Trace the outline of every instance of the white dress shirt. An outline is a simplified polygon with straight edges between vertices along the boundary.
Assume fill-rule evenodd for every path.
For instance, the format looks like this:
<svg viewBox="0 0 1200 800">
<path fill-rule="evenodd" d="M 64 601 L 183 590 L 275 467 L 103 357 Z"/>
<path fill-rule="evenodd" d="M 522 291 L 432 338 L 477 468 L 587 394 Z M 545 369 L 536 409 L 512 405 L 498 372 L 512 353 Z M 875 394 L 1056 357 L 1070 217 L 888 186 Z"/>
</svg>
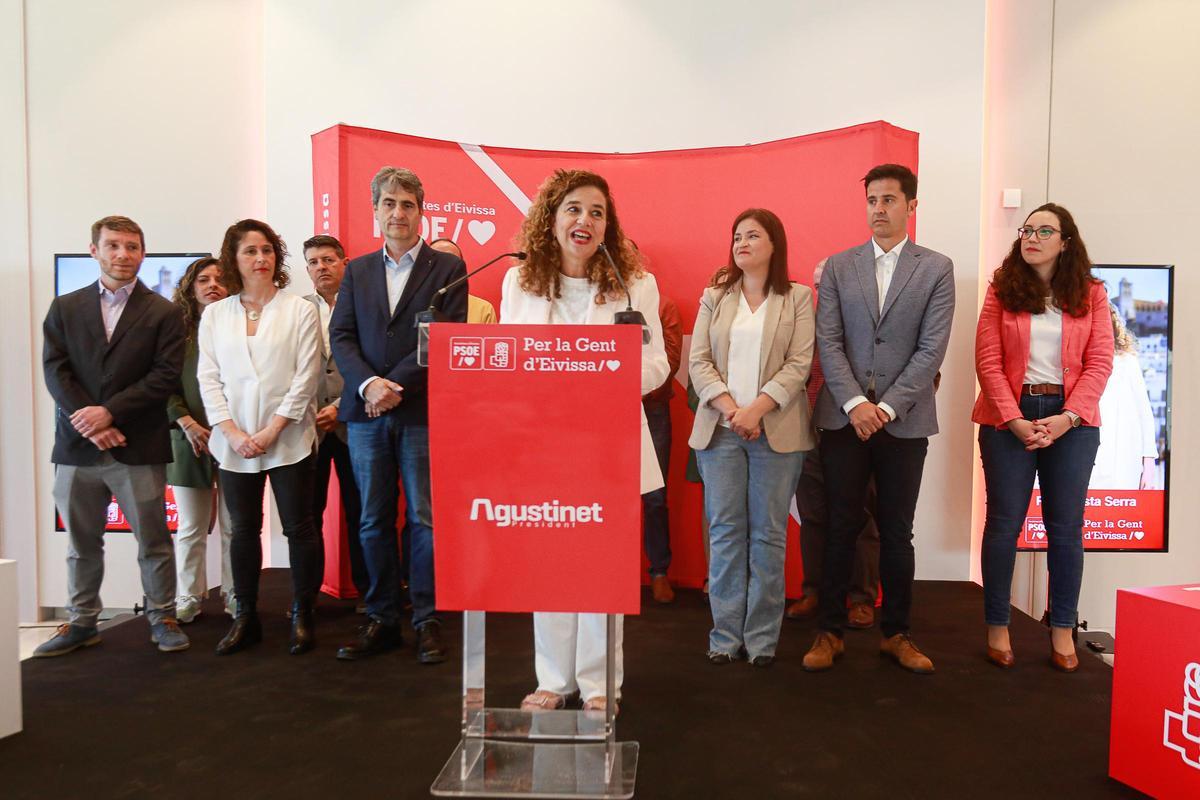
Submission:
<svg viewBox="0 0 1200 800">
<path fill-rule="evenodd" d="M 906 236 L 886 253 L 872 237 L 875 260 L 875 266 L 878 301 L 878 309 L 881 313 L 902 249 L 909 240 Z M 843 409 L 848 415 L 853 408 L 868 400 L 865 395 L 859 395 L 852 398 L 844 404 Z M 886 403 L 881 402 L 877 405 L 894 421 L 897 415 L 893 408 Z"/>
<path fill-rule="evenodd" d="M 105 329 L 107 341 L 111 341 L 112 336 L 126 306 L 134 285 L 136 278 L 112 290 L 108 289 L 102 281 L 98 283 L 102 318 Z"/>
<path fill-rule="evenodd" d="M 246 335 L 246 313 L 237 294 L 207 306 L 201 318 L 198 337 L 199 357 L 197 380 L 212 432 L 208 448 L 224 470 L 249 474 L 300 462 L 313 452 L 316 439 L 316 397 L 321 361 L 317 311 L 308 300 L 280 290 L 264 307 L 254 337 Z M 229 419 L 243 432 L 251 435 L 265 428 L 275 414 L 291 420 L 264 456 L 248 459 L 237 454 L 224 435 L 219 424 Z"/>
<path fill-rule="evenodd" d="M 765 300 L 752 312 L 744 294 L 739 291 L 738 309 L 730 327 L 729 340 L 727 388 L 731 397 L 739 408 L 749 406 L 760 394 L 760 377 L 763 329 L 766 316 L 765 309 L 767 304 Z M 717 423 L 726 428 L 731 427 L 729 422 L 722 414 Z"/>
<path fill-rule="evenodd" d="M 418 237 L 416 244 L 408 251 L 403 254 L 398 263 L 390 255 L 385 241 L 383 254 L 389 311 L 394 314 L 399 301 L 411 275 L 416 258 L 424 241 Z M 359 395 L 365 400 L 365 389 L 369 384 L 381 376 L 372 376 L 361 383 L 358 389 Z M 326 347 L 328 347 L 328 319 L 325 326 L 326 334 Z"/>
</svg>

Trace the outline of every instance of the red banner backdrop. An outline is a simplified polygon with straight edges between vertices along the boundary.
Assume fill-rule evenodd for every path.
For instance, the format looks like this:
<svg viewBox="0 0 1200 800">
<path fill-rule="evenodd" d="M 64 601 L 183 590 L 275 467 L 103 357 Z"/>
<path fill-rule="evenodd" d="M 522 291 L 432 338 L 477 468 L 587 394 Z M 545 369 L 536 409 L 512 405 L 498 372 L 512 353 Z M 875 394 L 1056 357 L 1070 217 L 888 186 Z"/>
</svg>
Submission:
<svg viewBox="0 0 1200 800">
<path fill-rule="evenodd" d="M 426 239 L 451 238 L 462 248 L 469 268 L 511 248 L 528 204 L 539 186 L 556 167 L 595 170 L 609 181 L 624 230 L 636 241 L 664 296 L 677 302 L 686 334 L 691 332 L 701 292 L 716 268 L 727 261 L 731 222 L 745 207 L 767 207 L 780 216 L 787 230 L 792 279 L 811 285 L 812 270 L 818 260 L 864 241 L 868 238 L 862 177 L 872 165 L 889 162 L 918 166 L 918 134 L 879 121 L 853 127 L 756 145 L 630 154 L 577 153 L 484 147 L 340 125 L 313 135 L 314 230 L 338 236 L 352 257 L 384 246 L 372 214 L 369 183 L 380 166 L 405 166 L 420 175 L 426 191 L 422 233 Z M 685 403 L 687 338 L 672 407 L 673 441 L 668 487 L 671 514 L 672 578 L 681 585 L 699 587 L 706 574 L 701 534 L 701 489 L 684 478 L 692 416 Z M 471 280 L 471 292 L 499 306 L 503 264 Z M 801 575 L 796 523 L 792 524 L 788 554 L 788 595 L 798 595 Z"/>
</svg>

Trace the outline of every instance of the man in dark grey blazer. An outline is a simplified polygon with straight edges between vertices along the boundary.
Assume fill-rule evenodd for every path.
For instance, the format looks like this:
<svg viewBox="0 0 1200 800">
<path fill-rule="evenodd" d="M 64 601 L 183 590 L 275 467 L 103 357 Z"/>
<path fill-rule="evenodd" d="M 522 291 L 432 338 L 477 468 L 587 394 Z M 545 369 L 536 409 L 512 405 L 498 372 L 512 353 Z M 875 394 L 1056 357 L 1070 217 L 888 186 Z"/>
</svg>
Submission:
<svg viewBox="0 0 1200 800">
<path fill-rule="evenodd" d="M 870 170 L 864 178 L 871 241 L 831 257 L 821 280 L 816 335 L 826 383 L 816 402 L 815 423 L 822 431 L 820 449 L 825 468 L 829 521 L 820 598 L 821 630 L 802 665 L 810 671 L 827 670 L 844 651 L 842 633 L 847 621 L 846 598 L 854 560 L 856 539 L 865 522 L 864 503 L 868 481 L 874 476 L 877 490 L 876 519 L 880 534 L 880 579 L 883 595 L 881 652 L 915 673 L 933 673 L 933 663 L 909 639 L 909 618 L 914 570 L 913 521 L 929 437 L 938 431 L 933 384 L 948 347 L 954 306 L 954 276 L 950 258 L 909 241 L 906 226 L 916 208 L 917 178 L 906 166 L 885 163 Z"/>
<path fill-rule="evenodd" d="M 347 267 L 330 324 L 331 347 L 345 385 L 337 419 L 347 422 L 351 458 L 363 508 L 359 533 L 370 578 L 366 601 L 368 620 L 356 640 L 338 650 L 338 659 L 355 660 L 400 646 L 399 560 L 396 536 L 398 479 L 403 482 L 408 526 L 412 535 L 410 577 L 413 624 L 417 631 L 417 659 L 424 664 L 445 662 L 446 651 L 435 609 L 432 521 L 429 477 L 427 369 L 417 364 L 416 314 L 430 306 L 437 291 L 467 274 L 461 258 L 432 250 L 419 236 L 424 190 L 418 177 L 408 169 L 383 167 L 371 182 L 373 213 L 386 242 L 381 249 L 353 259 Z M 442 309 L 449 321 L 466 322 L 468 285 L 465 280 L 443 297 Z"/>
<path fill-rule="evenodd" d="M 337 238 L 327 235 L 317 235 L 307 240 L 302 247 L 307 271 L 316 291 L 305 298 L 316 306 L 321 329 L 322 345 L 317 404 L 318 449 L 316 455 L 313 503 L 314 525 L 320 542 L 317 575 L 318 584 L 313 591 L 319 591 L 325 564 L 323 520 L 327 503 L 329 478 L 332 471 L 336 471 L 342 508 L 347 530 L 347 544 L 352 580 L 361 602 L 368 590 L 369 581 L 359 537 L 361 503 L 351 464 L 346 424 L 337 419 L 344 383 L 332 354 L 329 335 L 329 324 L 348 261 L 343 246 Z M 341 531 L 334 530 L 335 538 Z"/>
<path fill-rule="evenodd" d="M 57 465 L 53 496 L 69 537 L 67 565 L 70 623 L 60 626 L 55 636 L 35 650 L 36 657 L 58 656 L 100 642 L 96 624 L 102 609 L 99 593 L 104 569 L 104 536 L 109 502 L 114 494 L 139 544 L 139 561 L 152 640 L 162 652 L 186 650 L 190 643 L 175 621 L 176 577 L 173 546 L 164 516 L 165 466 L 172 458 L 166 402 L 177 390 L 184 357 L 185 331 L 180 309 L 136 280 L 144 257 L 144 236 L 138 224 L 123 216 L 104 217 L 92 226 L 90 253 L 100 264 L 99 282 L 54 299 L 44 322 L 43 366 L 46 385 L 56 404 L 56 429 L 52 460 Z"/>
</svg>

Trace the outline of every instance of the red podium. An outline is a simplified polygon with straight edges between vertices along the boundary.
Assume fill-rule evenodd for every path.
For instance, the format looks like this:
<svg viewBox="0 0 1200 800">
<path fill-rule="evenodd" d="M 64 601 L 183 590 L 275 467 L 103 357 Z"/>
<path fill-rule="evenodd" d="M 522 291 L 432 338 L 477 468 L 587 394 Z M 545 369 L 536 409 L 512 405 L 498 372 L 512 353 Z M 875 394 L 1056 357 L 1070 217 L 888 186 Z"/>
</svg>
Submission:
<svg viewBox="0 0 1200 800">
<path fill-rule="evenodd" d="M 632 797 L 639 745 L 615 740 L 614 615 L 640 612 L 640 427 L 641 329 L 635 326 L 475 325 L 441 323 L 431 326 L 429 353 L 430 449 L 437 607 L 464 612 L 462 739 L 430 790 L 437 796 L 537 797 Z M 548 611 L 605 613 L 608 621 L 607 711 L 525 711 L 487 707 L 485 688 L 485 612 Z"/>
<path fill-rule="evenodd" d="M 1200 584 L 1190 585 L 1121 590 L 1117 594 L 1116 637 L 1110 743 L 1109 776 L 1157 798 L 1200 798 Z"/>
</svg>

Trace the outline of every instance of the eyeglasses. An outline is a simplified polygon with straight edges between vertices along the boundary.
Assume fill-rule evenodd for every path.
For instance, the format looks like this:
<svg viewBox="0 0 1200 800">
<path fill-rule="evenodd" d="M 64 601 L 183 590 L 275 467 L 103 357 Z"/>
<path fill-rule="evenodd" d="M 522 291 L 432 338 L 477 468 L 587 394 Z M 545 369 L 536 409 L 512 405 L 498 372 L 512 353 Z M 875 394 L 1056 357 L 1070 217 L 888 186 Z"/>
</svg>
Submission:
<svg viewBox="0 0 1200 800">
<path fill-rule="evenodd" d="M 1021 226 L 1017 231 L 1019 238 L 1023 240 L 1031 238 L 1035 235 L 1040 240 L 1046 240 L 1057 233 L 1061 233 L 1061 231 L 1052 227 L 1046 226 L 1035 228 L 1028 226 Z"/>
</svg>

